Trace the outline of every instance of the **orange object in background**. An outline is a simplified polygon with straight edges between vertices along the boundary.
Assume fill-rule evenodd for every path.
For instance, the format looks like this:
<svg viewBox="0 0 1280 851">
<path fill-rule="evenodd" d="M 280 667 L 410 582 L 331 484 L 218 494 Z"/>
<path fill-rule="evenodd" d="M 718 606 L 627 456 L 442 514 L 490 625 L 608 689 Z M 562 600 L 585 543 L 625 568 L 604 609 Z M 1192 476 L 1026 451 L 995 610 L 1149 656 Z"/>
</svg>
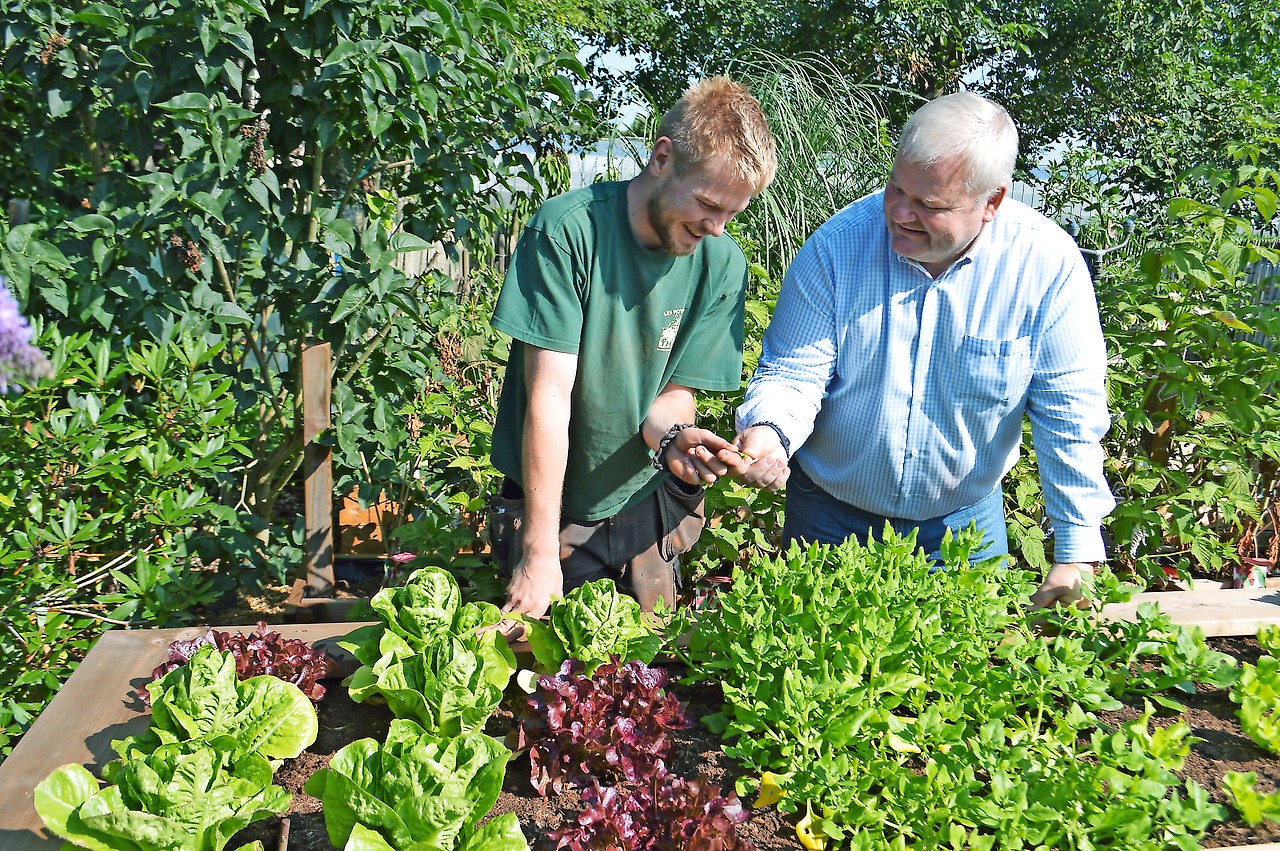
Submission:
<svg viewBox="0 0 1280 851">
<path fill-rule="evenodd" d="M 336 525 L 338 532 L 335 551 L 340 554 L 357 554 L 386 555 L 389 551 L 383 536 L 384 520 L 393 520 L 398 514 L 397 506 L 384 494 L 380 495 L 379 501 L 365 508 L 361 507 L 355 491 L 344 496 L 337 514 Z"/>
</svg>

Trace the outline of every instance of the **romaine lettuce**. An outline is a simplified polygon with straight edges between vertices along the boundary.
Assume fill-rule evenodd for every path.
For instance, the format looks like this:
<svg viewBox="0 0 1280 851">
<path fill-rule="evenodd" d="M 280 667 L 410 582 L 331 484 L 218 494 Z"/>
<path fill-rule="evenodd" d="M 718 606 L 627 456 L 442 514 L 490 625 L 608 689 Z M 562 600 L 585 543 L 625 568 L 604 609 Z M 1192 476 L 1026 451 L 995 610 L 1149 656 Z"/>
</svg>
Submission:
<svg viewBox="0 0 1280 851">
<path fill-rule="evenodd" d="M 416 655 L 449 639 L 457 639 L 481 661 L 485 678 L 500 690 L 505 689 L 516 666 L 515 658 L 502 634 L 495 630 L 479 631 L 485 627 L 497 625 L 502 617 L 497 607 L 487 602 L 462 603 L 460 590 L 452 575 L 439 567 L 425 567 L 414 572 L 403 586 L 382 589 L 370 603 L 383 622 L 353 630 L 338 644 L 354 655 L 363 667 L 346 683 L 359 682 L 367 684 L 373 677 L 371 669 L 376 665 L 389 666 L 386 656 L 407 657 Z"/>
<path fill-rule="evenodd" d="M 347 681 L 353 701 L 361 702 L 379 695 L 398 718 L 415 719 L 437 734 L 447 736 L 481 730 L 501 701 L 502 689 L 491 682 L 492 666 L 485 663 L 481 656 L 470 650 L 459 639 L 443 638 L 441 642 L 414 655 L 400 656 L 389 652 L 371 667 L 362 667 Z"/>
<path fill-rule="evenodd" d="M 265 758 L 251 754 L 231 762 L 229 752 L 202 742 L 162 745 L 142 758 L 111 762 L 104 771 L 108 784 L 104 788 L 82 764 L 62 765 L 35 788 L 35 807 L 50 831 L 78 846 L 99 851 L 221 851 L 234 834 L 254 821 L 287 811 L 292 795 L 272 783 L 273 769 Z M 239 849 L 261 848 L 260 842 Z"/>
<path fill-rule="evenodd" d="M 575 659 L 584 663 L 588 676 L 615 655 L 623 663 L 638 660 L 647 664 L 652 662 L 664 641 L 646 624 L 640 605 L 634 598 L 618 593 L 612 580 L 606 578 L 584 584 L 552 603 L 546 623 L 528 618 L 518 618 L 527 627 L 527 638 L 541 672 L 550 674 L 558 671 L 565 660 Z"/>
<path fill-rule="evenodd" d="M 235 743 L 229 750 L 234 760 L 253 752 L 269 759 L 294 758 L 314 742 L 319 731 L 316 711 L 310 700 L 297 686 L 266 674 L 238 681 L 235 658 L 209 645 L 199 648 L 187 665 L 174 669 L 149 686 L 152 697 L 152 724 L 146 733 L 113 742 L 113 747 L 125 760 L 149 753 L 161 745 L 190 740 L 209 741 L 227 736 Z"/>
<path fill-rule="evenodd" d="M 427 732 L 411 720 L 394 720 L 383 745 L 370 737 L 347 745 L 336 753 L 328 766 L 309 778 L 304 791 L 322 801 L 327 830 L 333 846 L 364 851 L 417 851 L 424 848 L 439 851 L 526 851 L 527 845 L 515 814 L 504 814 L 477 828 L 479 821 L 489 812 L 500 793 L 510 752 L 501 742 L 478 731 L 451 738 Z"/>
</svg>

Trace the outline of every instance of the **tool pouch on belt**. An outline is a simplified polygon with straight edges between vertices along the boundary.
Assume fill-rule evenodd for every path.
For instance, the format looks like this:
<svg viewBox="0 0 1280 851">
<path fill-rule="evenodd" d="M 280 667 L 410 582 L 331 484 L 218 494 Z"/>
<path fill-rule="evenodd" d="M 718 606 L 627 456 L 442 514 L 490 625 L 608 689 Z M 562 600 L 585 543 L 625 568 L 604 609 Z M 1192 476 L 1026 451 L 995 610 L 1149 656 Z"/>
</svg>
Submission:
<svg viewBox="0 0 1280 851">
<path fill-rule="evenodd" d="M 663 536 L 659 543 L 660 553 L 664 560 L 674 562 L 679 555 L 689 551 L 696 543 L 705 524 L 704 504 L 705 500 L 703 489 L 699 486 L 686 484 L 674 476 L 670 476 L 663 484 L 658 493 L 663 525 Z"/>
<path fill-rule="evenodd" d="M 679 555 L 691 549 L 698 539 L 705 521 L 703 506 L 704 496 L 701 487 L 685 484 L 673 476 L 666 479 L 656 493 L 660 536 L 656 544 L 632 560 L 629 566 L 631 592 L 645 611 L 653 611 L 659 598 L 664 600 L 668 609 L 674 607 L 680 582 Z"/>
<path fill-rule="evenodd" d="M 520 557 L 522 543 L 520 534 L 523 516 L 524 499 L 494 495 L 491 500 L 488 518 L 488 531 L 491 553 L 498 567 L 501 576 L 508 579 L 513 575 L 514 567 Z"/>
</svg>

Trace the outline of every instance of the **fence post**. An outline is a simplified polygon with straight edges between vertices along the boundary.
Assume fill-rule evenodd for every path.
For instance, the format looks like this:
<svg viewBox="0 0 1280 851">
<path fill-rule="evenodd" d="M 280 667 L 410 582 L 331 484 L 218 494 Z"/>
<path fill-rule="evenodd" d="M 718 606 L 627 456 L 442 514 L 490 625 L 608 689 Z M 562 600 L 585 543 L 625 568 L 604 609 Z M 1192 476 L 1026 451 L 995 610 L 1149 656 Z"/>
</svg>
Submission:
<svg viewBox="0 0 1280 851">
<path fill-rule="evenodd" d="M 304 485 L 307 589 L 312 596 L 325 597 L 332 593 L 334 581 L 333 511 L 331 451 L 329 447 L 316 441 L 317 436 L 331 428 L 331 356 L 329 343 L 304 345 L 302 356 L 302 383 L 304 426 Z"/>
<path fill-rule="evenodd" d="M 10 199 L 6 206 L 8 220 L 11 227 L 27 224 L 29 219 L 30 205 L 30 201 L 23 199 Z"/>
</svg>

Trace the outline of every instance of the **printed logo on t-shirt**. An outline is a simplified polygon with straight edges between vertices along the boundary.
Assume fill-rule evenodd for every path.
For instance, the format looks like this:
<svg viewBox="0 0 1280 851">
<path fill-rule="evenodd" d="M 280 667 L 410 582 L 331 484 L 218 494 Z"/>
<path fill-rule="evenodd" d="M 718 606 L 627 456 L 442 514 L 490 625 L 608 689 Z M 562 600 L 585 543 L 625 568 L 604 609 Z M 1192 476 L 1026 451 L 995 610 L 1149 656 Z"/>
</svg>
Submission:
<svg viewBox="0 0 1280 851">
<path fill-rule="evenodd" d="M 664 315 L 667 319 L 667 323 L 661 334 L 657 347 L 661 351 L 668 351 L 672 350 L 679 329 L 684 308 L 679 308 L 665 311 Z"/>
</svg>

